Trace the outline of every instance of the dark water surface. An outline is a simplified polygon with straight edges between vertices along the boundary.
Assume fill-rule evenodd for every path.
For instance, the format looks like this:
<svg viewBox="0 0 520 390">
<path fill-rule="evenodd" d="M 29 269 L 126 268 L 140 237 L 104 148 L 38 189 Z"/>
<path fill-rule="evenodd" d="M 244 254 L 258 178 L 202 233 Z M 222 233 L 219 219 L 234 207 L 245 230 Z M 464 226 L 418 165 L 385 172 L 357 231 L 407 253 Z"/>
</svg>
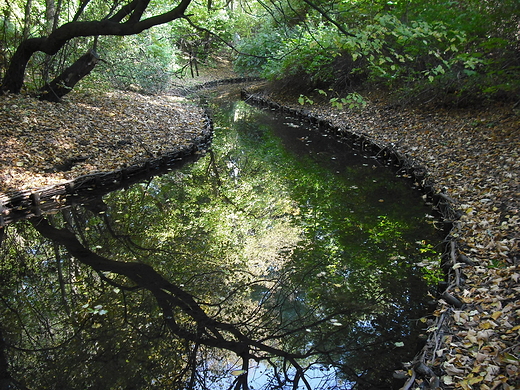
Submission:
<svg viewBox="0 0 520 390">
<path fill-rule="evenodd" d="M 334 389 L 387 389 L 403 385 L 392 380 L 392 372 L 412 359 L 418 347 L 419 334 L 425 330 L 421 318 L 427 315 L 428 285 L 434 274 L 416 264 L 436 260 L 435 246 L 441 240 L 428 219 L 429 210 L 407 182 L 371 158 L 364 157 L 292 119 L 250 107 L 235 96 L 216 93 L 207 100 L 214 117 L 215 133 L 212 150 L 198 161 L 167 174 L 37 219 L 22 221 L 8 226 L 3 237 L 1 257 L 1 315 L 2 355 L 8 360 L 10 376 L 32 389 L 283 389 L 287 388 Z"/>
</svg>

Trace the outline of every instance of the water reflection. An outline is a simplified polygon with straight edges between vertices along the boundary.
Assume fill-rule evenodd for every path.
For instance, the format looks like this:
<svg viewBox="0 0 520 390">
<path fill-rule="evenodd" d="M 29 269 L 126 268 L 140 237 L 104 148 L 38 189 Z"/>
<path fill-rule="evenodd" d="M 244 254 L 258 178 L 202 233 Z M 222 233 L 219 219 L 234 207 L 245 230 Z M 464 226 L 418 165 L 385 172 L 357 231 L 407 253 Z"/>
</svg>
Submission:
<svg viewBox="0 0 520 390">
<path fill-rule="evenodd" d="M 8 361 L 10 380 L 31 388 L 153 389 L 280 388 L 392 388 L 392 371 L 414 356 L 428 289 L 420 269 L 413 264 L 436 255 L 431 248 L 438 238 L 423 217 L 427 211 L 417 196 L 388 170 L 287 118 L 276 118 L 235 100 L 209 100 L 215 117 L 216 131 L 212 153 L 190 166 L 60 211 L 56 214 L 9 225 L 3 239 L 1 300 L 3 353 Z"/>
</svg>

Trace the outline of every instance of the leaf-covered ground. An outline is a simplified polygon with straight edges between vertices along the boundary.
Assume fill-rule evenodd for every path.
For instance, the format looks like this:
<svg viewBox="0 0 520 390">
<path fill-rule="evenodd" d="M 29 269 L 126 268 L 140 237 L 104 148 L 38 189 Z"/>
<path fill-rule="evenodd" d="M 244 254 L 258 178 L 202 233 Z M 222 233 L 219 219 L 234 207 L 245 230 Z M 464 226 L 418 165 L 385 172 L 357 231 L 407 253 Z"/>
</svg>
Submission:
<svg viewBox="0 0 520 390">
<path fill-rule="evenodd" d="M 409 389 L 428 382 L 431 388 L 482 389 L 520 389 L 520 146 L 520 115 L 511 105 L 497 104 L 469 109 L 405 108 L 387 104 L 375 96 L 363 110 L 336 110 L 325 104 L 306 105 L 303 109 L 330 120 L 336 125 L 349 127 L 351 131 L 368 136 L 379 144 L 389 145 L 418 165 L 425 166 L 438 191 L 444 191 L 454 202 L 453 207 L 463 214 L 451 233 L 458 246 L 458 251 L 470 261 L 452 263 L 453 280 L 449 292 L 463 303 L 462 308 L 455 308 L 440 298 L 438 309 L 428 322 L 429 346 L 421 360 L 437 374 L 433 376 L 422 365 L 409 372 L 416 380 L 408 382 Z M 302 110 L 296 99 L 277 96 L 268 98 Z"/>
<path fill-rule="evenodd" d="M 185 102 L 181 98 L 172 96 L 147 96 L 129 92 L 113 92 L 97 94 L 72 93 L 60 104 L 44 102 L 22 95 L 10 95 L 0 96 L 0 194 L 52 185 L 90 173 L 111 171 L 144 161 L 152 157 L 159 157 L 175 148 L 191 142 L 200 134 L 204 126 L 203 110 Z"/>
</svg>

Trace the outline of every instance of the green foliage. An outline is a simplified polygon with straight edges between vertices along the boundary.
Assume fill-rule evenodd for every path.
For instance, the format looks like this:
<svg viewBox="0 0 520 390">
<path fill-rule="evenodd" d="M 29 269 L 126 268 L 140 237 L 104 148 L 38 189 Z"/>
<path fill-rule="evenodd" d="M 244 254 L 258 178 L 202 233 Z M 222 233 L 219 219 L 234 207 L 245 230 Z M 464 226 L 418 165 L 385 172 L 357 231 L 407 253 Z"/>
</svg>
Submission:
<svg viewBox="0 0 520 390">
<path fill-rule="evenodd" d="M 328 100 L 331 106 L 339 110 L 341 110 L 345 107 L 352 110 L 360 110 L 365 107 L 367 103 L 361 94 L 353 92 L 348 94 L 344 97 L 333 97 Z M 298 101 L 301 106 L 306 104 L 313 105 L 314 101 L 310 97 L 300 94 Z M 318 94 L 326 97 L 329 95 L 323 90 L 317 89 Z"/>
<path fill-rule="evenodd" d="M 422 259 L 421 261 L 417 263 L 420 268 L 424 278 L 430 285 L 437 285 L 445 279 L 443 272 L 440 266 L 440 255 L 436 249 L 430 244 L 424 241 L 420 241 L 416 243 L 419 245 L 418 250 Z"/>
<path fill-rule="evenodd" d="M 314 101 L 308 97 L 303 95 L 300 95 L 300 97 L 298 99 L 299 104 L 301 105 L 310 104 L 310 105 L 314 104 Z"/>
<path fill-rule="evenodd" d="M 107 79 L 112 87 L 125 90 L 130 89 L 148 93 L 158 93 L 168 88 L 175 67 L 174 56 L 177 52 L 172 46 L 168 38 L 169 29 L 163 25 L 145 32 L 139 35 L 124 37 L 107 37 L 102 39 L 100 53 L 109 63 L 98 66 L 93 75 L 100 83 Z"/>
<path fill-rule="evenodd" d="M 518 52 L 518 3 L 514 0 L 463 1 L 459 0 L 355 1 L 314 1 L 315 8 L 304 1 L 271 3 L 254 1 L 239 5 L 220 0 L 209 3 L 194 3 L 190 5 L 191 24 L 183 21 L 133 37 L 123 38 L 100 38 L 98 51 L 108 63 L 90 77 L 92 84 L 131 88 L 149 92 L 159 92 L 168 84 L 173 73 L 184 75 L 189 66 L 193 72 L 198 64 L 210 64 L 213 56 L 229 55 L 227 44 L 236 46 L 234 66 L 242 74 L 263 76 L 308 91 L 332 87 L 343 95 L 359 89 L 362 84 L 387 87 L 405 97 L 425 96 L 456 101 L 494 97 L 512 97 L 520 91 L 520 56 Z M 13 0 L 0 6 L 0 76 L 4 73 L 10 58 L 24 37 L 47 36 L 52 26 L 46 15 L 46 1 L 34 0 L 26 13 L 26 1 Z M 52 58 L 40 54 L 34 57 L 27 70 L 29 87 L 36 88 L 55 76 L 92 46 L 93 38 L 77 38 Z M 100 20 L 109 13 L 109 3 L 96 0 L 88 3 L 78 20 Z M 56 21 L 56 27 L 71 21 L 78 10 L 78 2 L 64 2 Z M 338 98 L 331 103 L 339 108 L 360 103 L 354 95 L 344 99 Z M 166 10 L 170 4 L 159 1 L 154 4 L 154 10 Z"/>
<path fill-rule="evenodd" d="M 58 54 L 51 57 L 40 53 L 34 55 L 27 69 L 26 86 L 30 89 L 38 89 L 46 82 L 58 75 L 97 42 L 96 49 L 101 55 L 103 61 L 89 78 L 90 85 L 101 85 L 125 89 L 129 88 L 151 93 L 159 92 L 168 87 L 171 76 L 174 72 L 182 70 L 187 60 L 191 66 L 194 60 L 198 62 L 205 62 L 209 56 L 222 48 L 231 38 L 234 32 L 242 29 L 245 24 L 240 17 L 231 18 L 231 8 L 228 2 L 215 0 L 211 2 L 211 6 L 194 2 L 190 5 L 191 21 L 201 28 L 196 28 L 180 20 L 170 26 L 163 25 L 134 36 L 122 37 L 76 38 L 67 43 Z M 85 2 L 60 2 L 61 7 L 54 7 L 56 17 L 52 17 L 52 5 L 56 5 L 54 1 L 36 0 L 27 3 L 33 7 L 27 7 L 24 0 L 12 0 L 8 6 L 0 3 L 0 75 L 3 75 L 13 54 L 24 39 L 30 37 L 44 37 L 49 35 L 52 30 L 72 21 L 89 21 L 102 20 L 114 13 L 110 2 L 96 0 Z M 173 6 L 171 2 L 157 1 L 149 9 L 155 13 L 168 12 Z M 149 12 L 145 12 L 144 19 L 153 16 Z M 242 24 L 235 26 L 235 20 L 240 20 Z"/>
<path fill-rule="evenodd" d="M 5 13 L 3 18 L 0 17 L 0 78 L 3 77 L 3 74 L 8 65 L 9 58 L 12 54 L 13 49 L 17 41 L 16 35 L 17 33 L 16 25 L 10 19 L 4 16 L 8 14 L 7 9 L 2 9 L 0 5 L 0 13 Z"/>
<path fill-rule="evenodd" d="M 204 4 L 192 3 L 190 9 L 192 14 L 189 19 L 190 23 L 186 21 L 181 21 L 171 25 L 170 30 L 171 44 L 177 49 L 175 60 L 178 65 L 176 69 L 180 76 L 184 75 L 189 68 L 195 77 L 198 64 L 211 65 L 212 56 L 222 56 L 227 57 L 226 49 L 228 48 L 226 42 L 232 41 L 234 35 L 238 34 L 241 29 L 241 27 L 235 25 L 236 21 L 230 9 L 223 2 L 213 1 L 211 10 Z"/>
<path fill-rule="evenodd" d="M 335 57 L 339 55 L 336 44 L 338 37 L 335 29 L 321 23 L 313 27 L 296 26 L 281 41 L 278 49 L 267 63 L 262 74 L 266 78 L 275 80 L 285 77 L 305 75 L 305 79 L 310 83 L 317 86 L 324 82 L 332 82 L 334 79 L 334 73 L 331 65 Z"/>
<path fill-rule="evenodd" d="M 234 61 L 235 70 L 240 73 L 249 75 L 260 76 L 270 61 L 273 61 L 273 55 L 281 50 L 283 33 L 275 29 L 266 28 L 248 38 L 243 39 L 238 42 L 237 49 L 240 53 L 236 57 Z"/>
<path fill-rule="evenodd" d="M 416 97 L 426 93 L 431 98 L 459 101 L 471 98 L 484 99 L 489 97 L 512 96 L 520 92 L 520 57 L 516 48 L 518 18 L 513 1 L 466 2 L 441 0 L 429 2 L 415 0 L 391 2 L 322 2 L 320 6 L 334 22 L 325 21 L 315 9 L 306 9 L 306 17 L 294 24 L 295 18 L 279 18 L 269 26 L 267 35 L 276 43 L 269 45 L 263 44 L 266 40 L 255 35 L 248 37 L 242 44 L 243 51 L 262 54 L 267 60 L 249 64 L 260 74 L 272 80 L 290 80 L 294 87 L 310 89 L 326 86 L 350 90 L 357 84 L 366 83 L 398 91 L 404 97 Z M 335 99 L 334 105 L 348 105 L 351 103 Z M 248 61 L 241 61 L 241 69 L 248 68 Z"/>
<path fill-rule="evenodd" d="M 367 103 L 363 97 L 363 96 L 356 92 L 351 92 L 346 97 L 338 98 L 340 97 L 330 98 L 330 102 L 332 106 L 340 110 L 342 110 L 345 106 L 352 110 L 352 109 L 359 110 L 365 107 Z"/>
</svg>

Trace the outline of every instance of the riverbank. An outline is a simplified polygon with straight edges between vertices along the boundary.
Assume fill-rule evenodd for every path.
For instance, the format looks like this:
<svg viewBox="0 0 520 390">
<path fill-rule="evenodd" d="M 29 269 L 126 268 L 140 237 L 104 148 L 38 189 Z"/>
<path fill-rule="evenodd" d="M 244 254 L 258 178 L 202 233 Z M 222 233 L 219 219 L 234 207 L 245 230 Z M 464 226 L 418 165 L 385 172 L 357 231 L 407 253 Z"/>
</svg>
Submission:
<svg viewBox="0 0 520 390">
<path fill-rule="evenodd" d="M 149 160 L 168 156 L 172 151 L 191 148 L 207 130 L 207 119 L 203 109 L 195 106 L 180 96 L 148 96 L 130 92 L 114 91 L 95 94 L 73 92 L 60 104 L 44 102 L 22 95 L 8 95 L 0 97 L 0 193 L 4 196 L 21 191 L 29 191 L 66 182 L 87 174 L 117 171 L 133 165 L 143 164 Z"/>
<path fill-rule="evenodd" d="M 267 92 L 260 87 L 259 91 L 265 99 L 295 110 L 304 110 L 310 115 L 383 146 L 387 146 L 406 158 L 409 166 L 426 167 L 428 185 L 434 186 L 434 191 L 450 199 L 454 212 L 460 216 L 449 233 L 453 253 L 448 253 L 449 295 L 438 299 L 438 308 L 429 320 L 426 332 L 429 337 L 427 346 L 408 372 L 410 378 L 406 388 L 412 388 L 428 381 L 431 388 L 464 389 L 520 389 L 520 288 L 518 282 L 520 278 L 520 157 L 520 118 L 511 105 L 497 104 L 467 109 L 423 107 L 402 107 L 387 103 L 384 98 L 368 95 L 366 108 L 336 110 L 325 100 L 319 101 L 319 96 L 311 98 L 312 104 L 301 105 L 297 103 L 299 97 Z"/>
</svg>

